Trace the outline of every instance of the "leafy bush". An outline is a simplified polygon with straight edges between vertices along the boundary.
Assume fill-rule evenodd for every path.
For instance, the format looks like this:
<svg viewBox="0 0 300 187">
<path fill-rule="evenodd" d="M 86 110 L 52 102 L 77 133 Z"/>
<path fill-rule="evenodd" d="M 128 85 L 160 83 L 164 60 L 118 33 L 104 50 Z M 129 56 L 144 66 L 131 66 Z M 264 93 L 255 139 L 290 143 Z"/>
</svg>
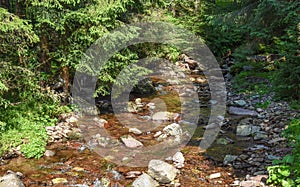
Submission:
<svg viewBox="0 0 300 187">
<path fill-rule="evenodd" d="M 289 141 L 290 143 L 293 148 L 293 150 L 292 154 L 291 154 L 284 156 L 282 160 L 275 160 L 274 162 L 275 166 L 272 166 L 268 167 L 269 174 L 269 178 L 267 182 L 272 184 L 279 185 L 286 187 L 293 186 L 299 186 L 300 184 L 300 118 L 293 120 L 283 134 Z"/>
</svg>

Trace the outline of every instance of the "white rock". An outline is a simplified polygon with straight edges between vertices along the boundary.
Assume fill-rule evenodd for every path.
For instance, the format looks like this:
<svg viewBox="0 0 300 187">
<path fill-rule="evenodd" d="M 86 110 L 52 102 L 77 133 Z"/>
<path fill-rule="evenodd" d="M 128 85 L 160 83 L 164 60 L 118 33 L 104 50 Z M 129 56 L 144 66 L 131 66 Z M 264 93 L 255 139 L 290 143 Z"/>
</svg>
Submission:
<svg viewBox="0 0 300 187">
<path fill-rule="evenodd" d="M 169 125 L 164 128 L 163 131 L 165 134 L 173 136 L 180 135 L 182 134 L 182 130 L 180 125 L 176 123 L 173 123 Z"/>
<path fill-rule="evenodd" d="M 172 113 L 164 111 L 160 112 L 157 112 L 153 114 L 152 119 L 152 120 L 157 121 L 167 121 L 171 119 L 173 115 Z"/>
<path fill-rule="evenodd" d="M 155 138 L 159 137 L 162 133 L 161 131 L 157 131 L 154 135 L 154 139 Z"/>
<path fill-rule="evenodd" d="M 23 183 L 18 177 L 15 173 L 11 173 L 9 174 L 8 174 L 2 177 L 0 177 L 0 187 L 25 187 Z"/>
<path fill-rule="evenodd" d="M 155 139 L 160 142 L 167 138 L 167 134 L 162 134 L 157 138 Z"/>
<path fill-rule="evenodd" d="M 55 155 L 55 152 L 50 150 L 46 150 L 44 154 L 46 157 L 51 157 Z"/>
<path fill-rule="evenodd" d="M 101 119 L 101 118 L 96 117 L 92 119 L 97 123 L 97 125 L 100 127 L 104 127 L 105 124 L 108 123 L 105 119 Z"/>
<path fill-rule="evenodd" d="M 172 158 L 173 161 L 177 163 L 184 163 L 185 159 L 182 153 L 180 152 L 178 152 L 174 154 Z"/>
<path fill-rule="evenodd" d="M 208 175 L 210 176 L 207 178 L 212 179 L 220 178 L 221 177 L 221 173 L 215 173 L 210 175 Z"/>
<path fill-rule="evenodd" d="M 148 169 L 148 174 L 159 182 L 165 184 L 172 182 L 175 178 L 178 171 L 175 167 L 163 161 L 159 160 L 152 160 L 149 162 Z"/>
<path fill-rule="evenodd" d="M 145 173 L 141 175 L 132 183 L 132 185 L 130 186 L 135 187 L 155 187 L 159 186 L 159 183 L 149 176 L 149 175 Z"/>
<path fill-rule="evenodd" d="M 142 134 L 142 131 L 138 130 L 140 129 L 134 128 L 129 128 L 129 132 L 134 134 L 138 135 Z"/>
<path fill-rule="evenodd" d="M 70 118 L 66 120 L 68 122 L 74 124 L 72 123 L 77 123 L 78 121 L 78 119 L 76 117 L 72 116 Z"/>
<path fill-rule="evenodd" d="M 124 143 L 126 147 L 130 148 L 134 148 L 141 147 L 144 145 L 142 143 L 130 136 L 126 136 L 128 137 L 121 137 L 122 142 Z"/>
</svg>

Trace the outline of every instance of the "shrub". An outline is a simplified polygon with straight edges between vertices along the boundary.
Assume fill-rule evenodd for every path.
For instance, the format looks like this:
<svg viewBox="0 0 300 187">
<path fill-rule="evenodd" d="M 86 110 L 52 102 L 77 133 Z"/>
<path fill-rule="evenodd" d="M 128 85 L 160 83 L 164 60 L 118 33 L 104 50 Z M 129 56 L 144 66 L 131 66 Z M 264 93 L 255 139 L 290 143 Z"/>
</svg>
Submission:
<svg viewBox="0 0 300 187">
<path fill-rule="evenodd" d="M 286 187 L 293 186 L 299 186 L 300 184 L 300 118 L 292 120 L 292 121 L 288 127 L 284 132 L 283 135 L 288 139 L 290 143 L 293 148 L 293 150 L 292 154 L 291 154 L 284 156 L 282 160 L 275 160 L 274 163 L 276 165 L 268 167 L 269 174 L 269 178 L 267 182 L 272 184 L 279 185 Z"/>
</svg>

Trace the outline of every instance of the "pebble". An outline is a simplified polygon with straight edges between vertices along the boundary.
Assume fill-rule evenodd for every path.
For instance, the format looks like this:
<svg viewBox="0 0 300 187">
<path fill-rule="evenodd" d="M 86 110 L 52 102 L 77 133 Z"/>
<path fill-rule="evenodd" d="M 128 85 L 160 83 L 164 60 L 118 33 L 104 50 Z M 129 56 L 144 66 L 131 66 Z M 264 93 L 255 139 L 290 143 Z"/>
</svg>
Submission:
<svg viewBox="0 0 300 187">
<path fill-rule="evenodd" d="M 213 179 L 220 178 L 221 177 L 221 173 L 215 173 L 210 175 L 209 174 L 208 179 Z"/>
<path fill-rule="evenodd" d="M 55 152 L 51 150 L 46 150 L 44 154 L 44 156 L 49 157 L 51 157 L 55 155 Z"/>
<path fill-rule="evenodd" d="M 65 178 L 56 178 L 52 179 L 52 181 L 53 184 L 68 183 L 68 180 Z"/>
<path fill-rule="evenodd" d="M 142 134 L 142 131 L 138 130 L 140 129 L 134 128 L 130 128 L 129 131 L 131 133 L 138 135 Z"/>
</svg>

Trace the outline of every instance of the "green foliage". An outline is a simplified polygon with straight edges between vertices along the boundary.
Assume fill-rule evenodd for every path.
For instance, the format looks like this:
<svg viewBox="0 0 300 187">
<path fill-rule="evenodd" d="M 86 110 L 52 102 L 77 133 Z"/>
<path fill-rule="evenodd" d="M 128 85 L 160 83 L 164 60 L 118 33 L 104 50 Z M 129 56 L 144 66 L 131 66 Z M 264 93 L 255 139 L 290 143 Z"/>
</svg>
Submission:
<svg viewBox="0 0 300 187">
<path fill-rule="evenodd" d="M 291 154 L 284 156 L 282 160 L 275 160 L 274 163 L 276 165 L 268 167 L 269 175 L 268 181 L 267 182 L 272 184 L 284 186 L 299 186 L 300 184 L 300 119 L 298 118 L 293 120 L 283 134 L 289 141 L 290 142 L 292 147 L 293 147 L 293 151 L 292 154 Z"/>
<path fill-rule="evenodd" d="M 233 66 L 231 68 L 231 73 L 236 75 L 233 80 L 232 83 L 233 88 L 239 92 L 245 92 L 251 94 L 257 94 L 262 95 L 268 93 L 270 90 L 270 73 L 265 71 L 264 68 L 263 64 L 255 62 L 246 61 L 242 63 L 237 63 Z"/>
<path fill-rule="evenodd" d="M 256 106 L 256 108 L 261 108 L 265 109 L 269 107 L 268 106 L 273 102 L 269 101 L 266 101 L 262 103 L 258 103 L 254 106 Z"/>
<path fill-rule="evenodd" d="M 6 108 L 1 108 L 0 119 L 2 120 L 1 124 L 0 135 L 0 153 L 4 153 L 8 152 L 11 148 L 15 148 L 21 145 L 21 151 L 26 157 L 31 158 L 31 157 L 38 158 L 42 156 L 44 152 L 48 137 L 44 126 L 53 126 L 57 121 L 56 117 L 60 112 L 68 112 L 62 108 L 60 108 L 56 102 L 46 97 L 44 99 L 49 101 L 33 99 L 22 102 Z"/>
<path fill-rule="evenodd" d="M 4 9 L 0 7 L 0 60 L 6 61 L 13 62 L 17 64 L 20 64 L 26 67 L 28 66 L 28 62 L 33 58 L 30 54 L 30 48 L 38 42 L 39 40 L 38 36 L 33 32 L 32 27 L 28 22 L 22 19 L 15 15 L 8 12 Z"/>
</svg>

